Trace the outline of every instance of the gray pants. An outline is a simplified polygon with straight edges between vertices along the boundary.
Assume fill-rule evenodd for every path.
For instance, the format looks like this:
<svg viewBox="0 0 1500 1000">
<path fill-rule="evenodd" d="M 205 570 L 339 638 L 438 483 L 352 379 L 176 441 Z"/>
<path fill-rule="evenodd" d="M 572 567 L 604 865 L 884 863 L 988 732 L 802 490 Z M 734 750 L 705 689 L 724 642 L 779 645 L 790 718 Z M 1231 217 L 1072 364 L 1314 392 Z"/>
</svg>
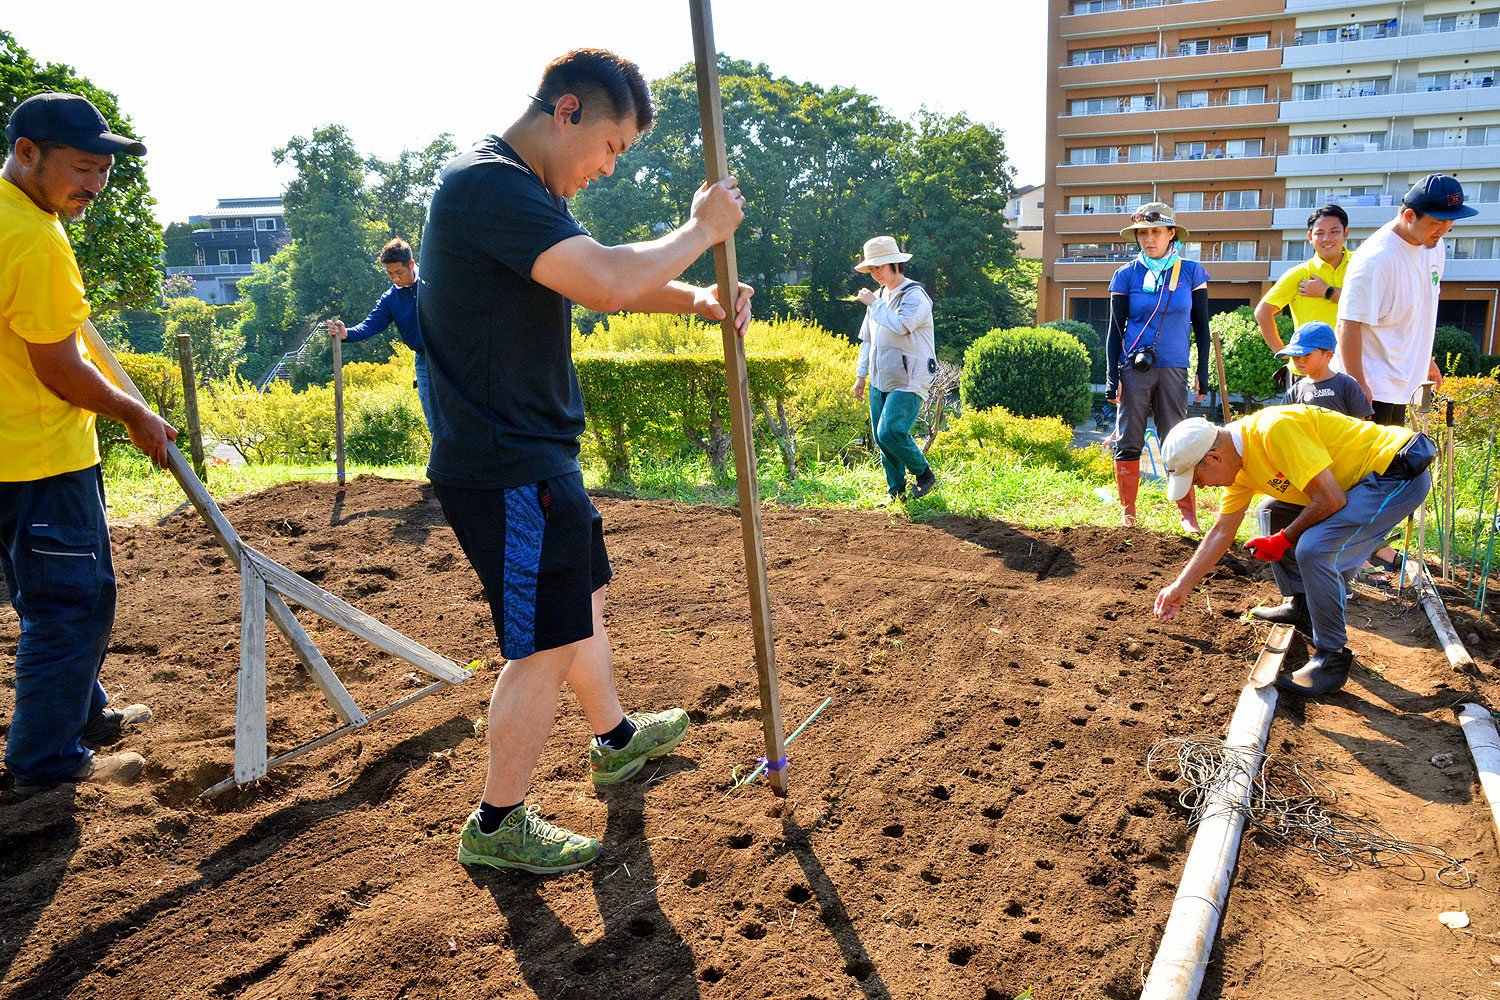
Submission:
<svg viewBox="0 0 1500 1000">
<path fill-rule="evenodd" d="M 1355 572 L 1385 540 L 1387 533 L 1421 505 L 1430 490 L 1430 474 L 1425 471 L 1413 479 L 1405 480 L 1370 474 L 1347 491 L 1347 506 L 1305 531 L 1282 559 L 1271 566 L 1282 593 L 1305 593 L 1312 625 L 1315 648 L 1325 650 L 1339 650 L 1347 643 L 1344 579 Z M 1269 534 L 1288 524 L 1302 508 L 1274 500 L 1260 509 L 1262 530 Z M 1286 512 L 1288 508 L 1292 514 L 1278 527 L 1272 527 Z"/>
<path fill-rule="evenodd" d="M 1148 417 L 1154 417 L 1158 439 L 1164 441 L 1172 428 L 1187 417 L 1188 395 L 1185 368 L 1152 368 L 1142 373 L 1125 364 L 1120 373 L 1119 385 L 1122 397 L 1117 413 L 1116 438 L 1114 457 L 1117 461 L 1138 461 L 1143 449 Z"/>
</svg>

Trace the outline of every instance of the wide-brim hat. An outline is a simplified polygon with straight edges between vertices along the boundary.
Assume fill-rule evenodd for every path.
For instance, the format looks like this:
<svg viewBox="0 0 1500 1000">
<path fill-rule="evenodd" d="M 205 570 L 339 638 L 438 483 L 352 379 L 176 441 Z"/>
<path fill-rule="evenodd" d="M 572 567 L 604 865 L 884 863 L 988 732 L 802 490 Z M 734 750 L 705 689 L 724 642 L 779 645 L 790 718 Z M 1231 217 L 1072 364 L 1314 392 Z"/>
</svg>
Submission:
<svg viewBox="0 0 1500 1000">
<path fill-rule="evenodd" d="M 854 267 L 856 271 L 865 272 L 884 264 L 903 263 L 913 258 L 910 253 L 902 253 L 896 240 L 889 236 L 879 236 L 866 241 L 863 248 L 864 259 Z"/>
<path fill-rule="evenodd" d="M 1174 221 L 1171 208 L 1164 203 L 1154 202 L 1142 205 L 1132 215 L 1132 222 L 1119 232 L 1122 237 L 1134 239 L 1136 230 L 1160 227 L 1174 227 L 1177 240 L 1186 240 L 1190 235 L 1189 230 Z"/>
</svg>

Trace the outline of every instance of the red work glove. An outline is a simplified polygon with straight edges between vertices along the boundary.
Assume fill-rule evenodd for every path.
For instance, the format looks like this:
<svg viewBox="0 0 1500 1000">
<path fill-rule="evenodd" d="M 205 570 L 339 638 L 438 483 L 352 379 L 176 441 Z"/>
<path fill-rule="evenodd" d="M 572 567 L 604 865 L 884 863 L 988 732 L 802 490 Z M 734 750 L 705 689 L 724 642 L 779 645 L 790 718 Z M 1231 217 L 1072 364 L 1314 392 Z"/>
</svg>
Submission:
<svg viewBox="0 0 1500 1000">
<path fill-rule="evenodd" d="M 1256 558 L 1270 562 L 1279 561 L 1292 546 L 1292 542 L 1287 538 L 1283 529 L 1272 535 L 1253 538 L 1246 542 L 1246 547 Z"/>
</svg>

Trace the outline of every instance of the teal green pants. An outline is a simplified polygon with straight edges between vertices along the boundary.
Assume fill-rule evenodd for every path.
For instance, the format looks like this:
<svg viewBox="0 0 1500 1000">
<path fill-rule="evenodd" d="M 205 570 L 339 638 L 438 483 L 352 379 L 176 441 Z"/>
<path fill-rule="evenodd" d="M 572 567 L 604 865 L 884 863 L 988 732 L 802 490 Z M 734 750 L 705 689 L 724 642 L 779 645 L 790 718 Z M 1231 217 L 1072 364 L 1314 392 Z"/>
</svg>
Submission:
<svg viewBox="0 0 1500 1000">
<path fill-rule="evenodd" d="M 901 391 L 885 393 L 870 385 L 868 391 L 873 437 L 880 451 L 889 493 L 895 495 L 905 492 L 907 471 L 919 476 L 929 468 L 924 455 L 910 433 L 924 398 L 916 393 Z"/>
</svg>

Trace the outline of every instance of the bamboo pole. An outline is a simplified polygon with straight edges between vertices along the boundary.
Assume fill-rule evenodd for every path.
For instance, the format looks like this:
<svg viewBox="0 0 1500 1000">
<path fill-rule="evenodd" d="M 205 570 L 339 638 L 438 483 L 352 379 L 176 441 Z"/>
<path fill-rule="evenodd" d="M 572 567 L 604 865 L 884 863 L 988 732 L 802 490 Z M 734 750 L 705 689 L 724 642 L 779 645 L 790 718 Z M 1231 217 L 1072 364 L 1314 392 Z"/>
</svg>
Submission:
<svg viewBox="0 0 1500 1000">
<path fill-rule="evenodd" d="M 771 621 L 767 573 L 762 532 L 752 417 L 743 339 L 735 327 L 738 280 L 734 236 L 713 248 L 719 300 L 725 313 L 721 328 L 732 423 L 733 446 L 757 671 L 759 684 L 766 759 L 772 763 L 768 779 L 778 797 L 786 795 L 788 786 Z M 728 175 L 721 102 L 710 0 L 689 0 L 696 69 L 697 89 L 707 181 L 712 185 Z"/>
<path fill-rule="evenodd" d="M 345 449 L 343 383 L 341 348 L 342 337 L 332 336 L 332 350 L 334 381 L 334 401 L 335 413 L 337 482 L 340 487 L 345 486 Z"/>
<path fill-rule="evenodd" d="M 206 467 L 196 390 L 196 380 L 191 351 L 191 336 L 182 332 L 176 338 L 178 355 L 183 383 L 184 404 L 190 439 L 190 451 L 195 472 L 199 479 L 206 482 Z"/>
</svg>

